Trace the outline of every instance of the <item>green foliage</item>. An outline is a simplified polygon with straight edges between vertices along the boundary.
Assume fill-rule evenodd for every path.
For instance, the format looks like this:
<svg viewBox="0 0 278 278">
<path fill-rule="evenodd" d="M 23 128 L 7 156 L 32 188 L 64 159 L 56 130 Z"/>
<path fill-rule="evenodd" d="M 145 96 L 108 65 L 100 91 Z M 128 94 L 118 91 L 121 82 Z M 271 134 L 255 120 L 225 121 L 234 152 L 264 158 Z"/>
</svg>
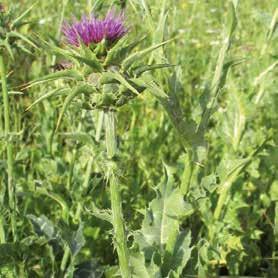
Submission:
<svg viewBox="0 0 278 278">
<path fill-rule="evenodd" d="M 156 189 L 156 198 L 150 202 L 149 207 L 144 214 L 144 218 L 141 229 L 134 234 L 135 240 L 141 251 L 143 251 L 145 256 L 145 260 L 151 262 L 155 255 L 160 253 L 161 259 L 161 270 L 164 278 L 168 275 L 172 269 L 177 275 L 181 275 L 183 269 L 190 258 L 191 250 L 190 246 L 191 240 L 191 236 L 189 232 L 180 231 L 180 220 L 191 215 L 193 211 L 192 207 L 184 202 L 182 193 L 180 189 L 174 187 L 174 178 L 170 168 L 166 166 L 167 178 Z"/>
<path fill-rule="evenodd" d="M 127 245 L 131 276 L 140 278 L 244 276 L 255 277 L 278 277 L 278 216 L 277 167 L 278 161 L 277 138 L 277 9 L 272 1 L 202 1 L 148 0 L 29 1 L 4 0 L 0 6 L 0 50 L 6 73 L 1 72 L 0 123 L 0 277 L 121 277 L 117 248 Z M 115 43 L 76 47 L 66 46 L 61 30 L 62 22 L 92 11 L 97 15 L 103 15 L 112 4 L 117 8 L 124 7 L 129 30 L 127 35 Z M 126 243 L 119 242 L 115 230 L 115 217 L 111 208 L 110 180 L 114 181 L 114 190 L 121 198 Z M 117 114 L 117 128 L 109 131 L 106 114 L 109 109 Z M 14 187 L 15 208 L 10 208 L 9 185 L 11 179 Z M 4 104 L 3 92 L 7 93 L 8 103 Z M 10 129 L 4 127 L 8 117 Z M 7 150 L 12 147 L 13 152 L 10 156 Z M 3 112 L 8 107 L 8 116 Z"/>
</svg>

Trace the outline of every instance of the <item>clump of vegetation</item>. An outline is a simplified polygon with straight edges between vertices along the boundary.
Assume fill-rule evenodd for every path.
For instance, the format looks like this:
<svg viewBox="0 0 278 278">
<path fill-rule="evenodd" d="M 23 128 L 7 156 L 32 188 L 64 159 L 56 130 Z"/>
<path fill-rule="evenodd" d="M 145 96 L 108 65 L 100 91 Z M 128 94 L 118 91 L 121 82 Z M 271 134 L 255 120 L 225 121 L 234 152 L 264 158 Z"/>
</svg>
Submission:
<svg viewBox="0 0 278 278">
<path fill-rule="evenodd" d="M 231 276 L 276 277 L 278 273 L 277 252 L 277 218 L 278 212 L 277 173 L 277 102 L 275 76 L 277 65 L 277 11 L 273 1 L 253 3 L 246 1 L 142 1 L 58 1 L 54 0 L 34 2 L 27 0 L 20 4 L 15 1 L 7 1 L 0 4 L 0 72 L 1 76 L 0 125 L 0 277 L 176 277 L 208 277 Z"/>
</svg>

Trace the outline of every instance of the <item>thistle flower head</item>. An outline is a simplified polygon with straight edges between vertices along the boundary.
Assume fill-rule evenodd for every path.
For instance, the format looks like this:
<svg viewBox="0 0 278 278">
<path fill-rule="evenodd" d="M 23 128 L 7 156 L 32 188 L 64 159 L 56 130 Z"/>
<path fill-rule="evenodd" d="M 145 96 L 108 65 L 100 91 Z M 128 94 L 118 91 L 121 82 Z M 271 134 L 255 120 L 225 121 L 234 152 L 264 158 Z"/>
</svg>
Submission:
<svg viewBox="0 0 278 278">
<path fill-rule="evenodd" d="M 123 12 L 118 15 L 116 13 L 115 9 L 109 10 L 104 20 L 105 32 L 106 39 L 113 42 L 114 41 L 119 39 L 124 36 L 127 32 L 129 30 L 125 27 L 124 23 L 125 19 L 124 14 Z"/>
<path fill-rule="evenodd" d="M 124 23 L 124 14 L 122 13 L 118 15 L 113 8 L 112 10 L 109 11 L 104 19 L 98 19 L 93 15 L 87 16 L 83 16 L 80 21 L 75 20 L 72 24 L 64 23 L 62 31 L 66 39 L 67 43 L 79 47 L 81 43 L 82 43 L 88 46 L 92 43 L 96 44 L 100 42 L 104 39 L 106 39 L 110 42 L 114 42 L 122 37 L 127 33 L 127 29 Z"/>
</svg>

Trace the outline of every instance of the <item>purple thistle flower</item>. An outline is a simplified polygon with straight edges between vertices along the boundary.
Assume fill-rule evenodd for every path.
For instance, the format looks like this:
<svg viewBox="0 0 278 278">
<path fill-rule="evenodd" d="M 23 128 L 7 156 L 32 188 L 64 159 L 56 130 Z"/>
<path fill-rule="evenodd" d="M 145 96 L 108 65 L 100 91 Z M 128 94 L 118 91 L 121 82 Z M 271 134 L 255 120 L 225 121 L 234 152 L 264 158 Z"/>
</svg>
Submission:
<svg viewBox="0 0 278 278">
<path fill-rule="evenodd" d="M 104 20 L 105 30 L 105 35 L 106 39 L 113 42 L 113 41 L 117 40 L 125 35 L 128 31 L 124 24 L 125 19 L 124 14 L 123 12 L 118 15 L 116 14 L 115 9 L 111 9 L 107 14 Z"/>
<path fill-rule="evenodd" d="M 71 25 L 67 23 L 64 23 L 62 30 L 66 38 L 68 43 L 75 46 L 80 46 L 80 42 L 84 43 L 87 47 L 90 43 L 99 43 L 104 38 L 105 34 L 105 29 L 103 24 L 102 21 L 95 18 L 93 16 L 89 17 L 83 16 L 81 20 L 79 21 L 75 20 Z"/>
<path fill-rule="evenodd" d="M 96 44 L 100 42 L 104 39 L 106 39 L 111 42 L 113 42 L 119 39 L 125 35 L 128 31 L 124 24 L 124 14 L 122 13 L 118 15 L 116 14 L 114 8 L 107 13 L 106 17 L 102 20 L 96 18 L 92 15 L 88 17 L 84 16 L 82 18 L 80 21 L 75 20 L 72 24 L 66 23 L 63 24 L 62 31 L 68 43 L 75 46 L 79 47 L 81 42 L 88 46 L 92 43 Z"/>
</svg>

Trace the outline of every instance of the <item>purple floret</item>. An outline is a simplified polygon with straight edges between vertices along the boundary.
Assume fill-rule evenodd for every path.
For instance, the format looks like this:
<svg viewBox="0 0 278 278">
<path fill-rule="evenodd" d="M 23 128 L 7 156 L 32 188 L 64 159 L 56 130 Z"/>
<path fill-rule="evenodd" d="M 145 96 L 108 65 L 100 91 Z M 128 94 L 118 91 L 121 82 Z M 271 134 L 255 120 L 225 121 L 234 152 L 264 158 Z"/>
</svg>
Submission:
<svg viewBox="0 0 278 278">
<path fill-rule="evenodd" d="M 128 31 L 124 24 L 125 19 L 124 17 L 124 13 L 122 13 L 118 15 L 116 14 L 114 8 L 107 13 L 107 14 L 104 20 L 104 22 L 106 33 L 105 35 L 106 39 L 113 42 L 113 41 L 117 40 L 125 35 Z"/>
<path fill-rule="evenodd" d="M 71 25 L 67 23 L 64 24 L 62 30 L 66 38 L 68 43 L 75 46 L 80 46 L 80 42 L 84 43 L 87 46 L 92 43 L 99 43 L 104 38 L 105 34 L 105 29 L 103 24 L 102 21 L 97 19 L 93 17 L 94 16 L 90 17 L 83 16 L 81 20 L 79 21 L 74 21 Z"/>
<path fill-rule="evenodd" d="M 67 42 L 72 45 L 79 47 L 81 42 L 88 47 L 92 42 L 96 44 L 100 42 L 104 39 L 106 39 L 111 42 L 113 42 L 119 39 L 125 35 L 128 31 L 124 24 L 124 13 L 117 15 L 114 9 L 111 9 L 107 14 L 105 18 L 101 20 L 96 18 L 92 15 L 88 17 L 84 15 L 80 21 L 75 20 L 72 24 L 64 23 L 62 30 Z"/>
</svg>

